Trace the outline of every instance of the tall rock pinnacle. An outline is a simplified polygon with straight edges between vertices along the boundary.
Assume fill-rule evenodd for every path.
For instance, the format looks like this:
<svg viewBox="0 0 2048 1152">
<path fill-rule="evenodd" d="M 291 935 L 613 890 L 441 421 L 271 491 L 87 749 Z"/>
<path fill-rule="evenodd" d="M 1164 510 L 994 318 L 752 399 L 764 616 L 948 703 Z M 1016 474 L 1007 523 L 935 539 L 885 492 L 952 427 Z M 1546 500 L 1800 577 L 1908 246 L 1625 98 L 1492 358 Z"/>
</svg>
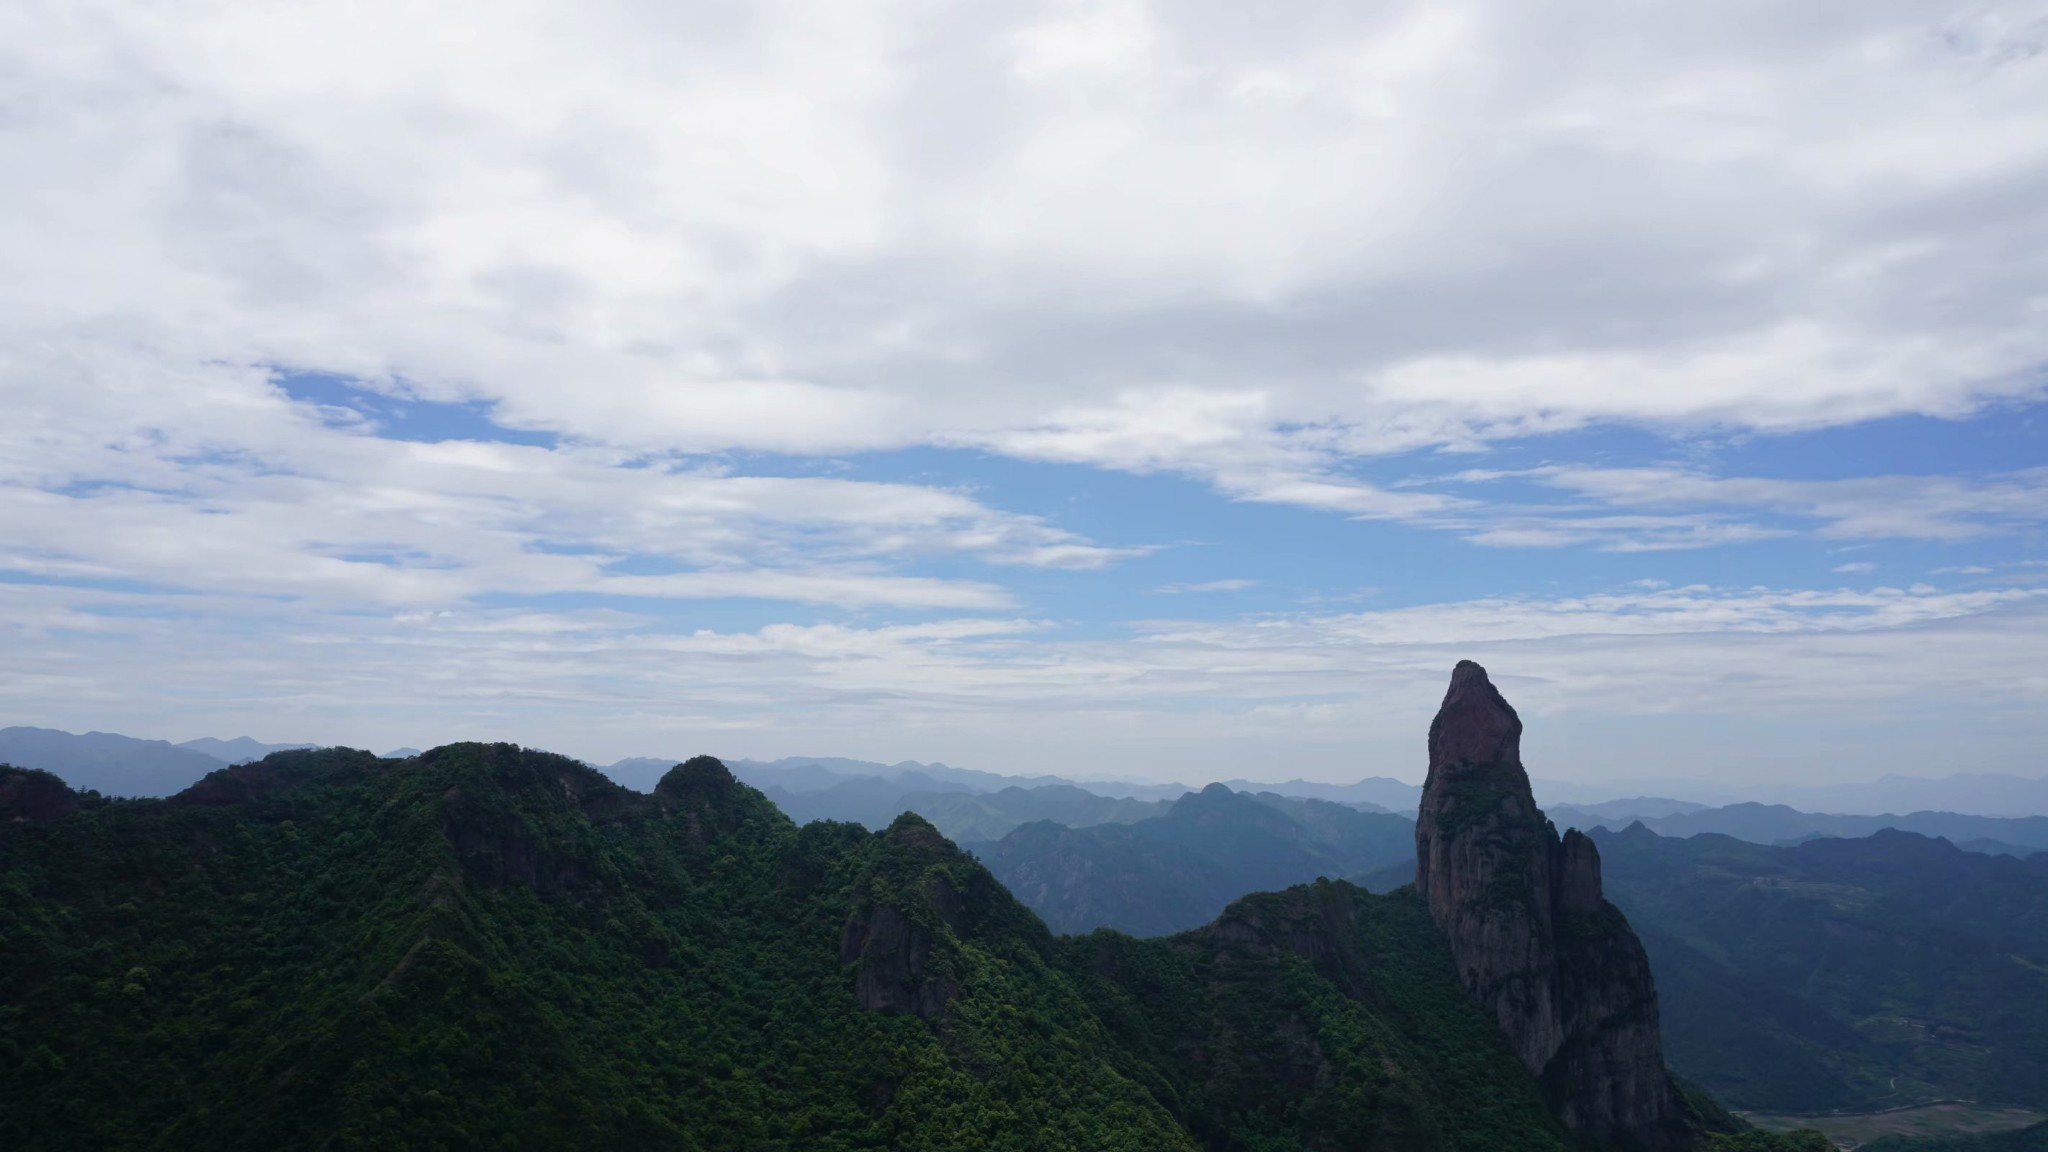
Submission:
<svg viewBox="0 0 2048 1152">
<path fill-rule="evenodd" d="M 1429 774 L 1417 818 L 1417 888 L 1447 938 L 1467 992 L 1494 1014 L 1511 1048 L 1538 1080 L 1566 1126 L 1631 1148 L 1686 1149 L 1699 1143 L 1662 1059 L 1657 1002 L 1646 955 L 1623 915 L 1603 898 L 1597 845 L 1575 829 L 1561 838 L 1536 805 L 1520 757 L 1521 720 L 1476 662 L 1460 661 L 1429 733 Z"/>
</svg>

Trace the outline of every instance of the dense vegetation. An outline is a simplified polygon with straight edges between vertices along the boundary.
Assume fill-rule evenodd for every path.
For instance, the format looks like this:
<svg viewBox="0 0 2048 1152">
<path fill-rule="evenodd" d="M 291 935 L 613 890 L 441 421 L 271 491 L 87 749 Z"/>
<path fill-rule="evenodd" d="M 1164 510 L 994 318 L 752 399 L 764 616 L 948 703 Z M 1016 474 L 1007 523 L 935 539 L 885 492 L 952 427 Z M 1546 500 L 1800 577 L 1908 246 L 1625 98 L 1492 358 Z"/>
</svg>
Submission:
<svg viewBox="0 0 2048 1152">
<path fill-rule="evenodd" d="M 844 823 L 797 826 L 708 758 L 674 768 L 644 797 L 573 761 L 503 745 L 466 744 L 395 762 L 348 750 L 290 753 L 215 773 L 171 801 L 80 798 L 48 775 L 0 769 L 0 1145 L 12 1149 L 130 1148 L 1245 1149 L 1534 1149 L 1570 1147 L 1528 1078 L 1458 988 L 1443 943 L 1416 902 L 1327 883 L 1247 901 L 1214 927 L 1170 940 L 1056 939 L 978 865 L 913 816 L 878 834 Z"/>
<path fill-rule="evenodd" d="M 1609 896 L 1634 923 L 1651 957 L 1663 1010 L 1666 1053 L 1673 1067 L 1736 1107 L 1793 1112 L 1880 1107 L 1941 1097 L 2048 1107 L 2048 856 L 2028 861 L 1966 852 L 1942 841 L 1893 830 L 1862 839 L 1821 839 L 1792 847 L 1766 847 L 1715 835 L 1670 840 L 1640 830 L 1598 833 Z"/>
<path fill-rule="evenodd" d="M 1164 935 L 1209 923 L 1231 902 L 1251 892 L 1276 890 L 1322 877 L 1348 877 L 1414 858 L 1414 822 L 1405 816 L 1363 812 L 1331 802 L 1235 792 L 1219 783 L 1175 801 L 1161 816 L 1132 823 L 1076 828 L 1045 822 L 1022 825 L 999 842 L 968 845 L 1011 890 L 1057 931 L 1081 932 L 1104 926 L 1139 935 Z"/>
</svg>

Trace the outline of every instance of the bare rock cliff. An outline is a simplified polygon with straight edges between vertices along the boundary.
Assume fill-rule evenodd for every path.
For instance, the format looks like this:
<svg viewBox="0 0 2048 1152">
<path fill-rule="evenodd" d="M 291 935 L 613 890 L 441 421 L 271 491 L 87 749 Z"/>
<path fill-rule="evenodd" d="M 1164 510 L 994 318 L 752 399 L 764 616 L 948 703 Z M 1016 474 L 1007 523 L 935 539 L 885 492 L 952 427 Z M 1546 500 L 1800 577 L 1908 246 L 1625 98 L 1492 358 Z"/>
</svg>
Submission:
<svg viewBox="0 0 2048 1152">
<path fill-rule="evenodd" d="M 1520 756 L 1521 721 L 1476 662 L 1459 662 L 1429 736 L 1429 771 L 1416 826 L 1418 865 L 1416 886 L 1449 942 L 1467 992 L 1494 1013 L 1511 1048 L 1539 1080 L 1561 1120 L 1577 1131 L 1635 1149 L 1685 1149 L 1700 1143 L 1664 1064 L 1654 987 L 1645 953 L 1623 915 L 1603 898 L 1597 845 L 1575 829 L 1561 838 L 1535 804 Z"/>
</svg>

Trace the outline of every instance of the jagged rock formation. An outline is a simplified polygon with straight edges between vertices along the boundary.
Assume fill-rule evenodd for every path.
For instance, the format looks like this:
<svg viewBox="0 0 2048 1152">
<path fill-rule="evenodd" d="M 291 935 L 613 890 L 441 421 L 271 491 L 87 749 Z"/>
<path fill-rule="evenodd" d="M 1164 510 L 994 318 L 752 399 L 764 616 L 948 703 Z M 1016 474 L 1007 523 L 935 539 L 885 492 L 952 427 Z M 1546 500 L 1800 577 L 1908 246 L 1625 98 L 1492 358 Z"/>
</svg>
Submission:
<svg viewBox="0 0 2048 1152">
<path fill-rule="evenodd" d="M 1466 991 L 1494 1015 L 1510 1047 L 1541 1083 L 1553 1107 L 1569 1128 L 1628 1146 L 1659 1149 L 1688 1147 L 1697 1139 L 1663 1061 L 1655 990 L 1644 950 L 1625 919 L 1602 895 L 1598 848 L 1576 829 L 1561 838 L 1534 802 L 1519 751 L 1522 723 L 1476 662 L 1459 662 L 1429 736 L 1429 771 L 1416 826 L 1417 890 L 1447 938 Z"/>
</svg>

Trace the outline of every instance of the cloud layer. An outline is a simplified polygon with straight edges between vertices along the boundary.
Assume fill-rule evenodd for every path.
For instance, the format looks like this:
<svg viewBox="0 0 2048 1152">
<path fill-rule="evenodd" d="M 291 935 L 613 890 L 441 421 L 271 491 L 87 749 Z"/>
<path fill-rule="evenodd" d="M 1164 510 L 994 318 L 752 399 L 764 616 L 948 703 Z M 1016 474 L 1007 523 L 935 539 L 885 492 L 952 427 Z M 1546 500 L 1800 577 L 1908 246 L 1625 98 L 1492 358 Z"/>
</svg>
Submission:
<svg viewBox="0 0 2048 1152">
<path fill-rule="evenodd" d="M 1762 4 L 1690 10 L 1391 4 L 1264 15 L 1151 4 L 897 5 L 587 6 L 147 5 L 27 3 L 7 16 L 7 311 L 16 328 L 65 350 L 117 341 L 166 365 L 283 364 L 357 374 L 438 397 L 486 398 L 508 422 L 646 450 L 844 451 L 940 440 L 1117 467 L 1190 468 L 1252 495 L 1265 477 L 1355 454 L 1479 441 L 1608 421 L 1789 429 L 1909 412 L 1951 414 L 2041 389 L 2048 176 L 2048 8 L 1857 3 L 1795 14 Z"/>
<path fill-rule="evenodd" d="M 783 725 L 799 707 L 826 731 L 1061 708 L 1102 715 L 1101 739 L 1161 732 L 1186 710 L 1239 723 L 1327 707 L 1281 685 L 1334 676 L 1354 695 L 1466 646 L 1512 645 L 1544 684 L 1584 684 L 1580 661 L 1696 658 L 1723 678 L 1673 682 L 1672 699 L 1773 701 L 1779 667 L 1986 620 L 2037 620 L 2005 592 L 1668 591 L 1624 602 L 1485 597 L 1353 617 L 1239 617 L 1074 641 L 1024 587 L 1025 577 L 1110 571 L 1179 543 L 1143 534 L 1101 539 L 963 484 L 843 476 L 831 458 L 924 446 L 1190 481 L 1222 500 L 1409 525 L 1487 547 L 1679 552 L 1794 538 L 1948 544 L 2039 533 L 2048 486 L 2039 467 L 1960 475 L 1740 476 L 1681 460 L 1500 465 L 1489 451 L 1586 429 L 1766 436 L 1912 414 L 1953 419 L 2042 399 L 2048 375 L 2048 4 L 1697 6 L 1019 4 L 158 4 L 23 0 L 0 18 L 0 574 L 10 647 L 38 653 L 6 702 L 26 718 L 149 694 L 120 659 L 177 666 L 179 690 L 226 701 L 260 683 L 287 712 L 325 697 L 359 721 L 431 701 L 468 716 L 525 699 L 566 739 L 576 715 L 656 730 Z M 485 431 L 400 440 L 366 403 L 325 403 L 291 389 L 294 373 L 327 373 L 394 408 L 464 406 Z M 736 599 L 788 604 L 782 622 L 677 630 L 663 606 Z M 1269 587 L 1233 571 L 1146 585 L 1191 594 Z"/>
<path fill-rule="evenodd" d="M 1606 728 L 1604 739 L 1546 766 L 1553 775 L 1711 775 L 1736 781 L 1764 766 L 1825 780 L 1920 768 L 1929 730 L 1961 765 L 2024 766 L 2047 685 L 2038 657 L 2048 639 L 2043 590 L 1817 592 L 1691 587 L 1567 599 L 1507 598 L 1378 611 L 1151 622 L 1125 638 L 1063 638 L 1029 618 L 959 617 L 912 625 L 776 624 L 751 630 L 675 632 L 620 611 L 449 610 L 314 618 L 282 605 L 254 614 L 243 601 L 192 596 L 176 606 L 128 593 L 28 588 L 4 600 L 16 671 L 0 691 L 0 709 L 83 725 L 110 709 L 179 734 L 260 714 L 267 726 L 312 738 L 382 744 L 421 739 L 512 738 L 606 760 L 630 754 L 818 755 L 821 740 L 849 754 L 886 756 L 907 746 L 989 768 L 1183 778 L 1415 775 L 1425 726 L 1451 662 L 1469 656 L 1489 661 L 1547 749 L 1591 719 Z M 1614 740 L 1616 720 L 1647 726 L 1718 716 L 1711 741 L 1663 742 L 1649 759 Z M 1833 757 L 1787 762 L 1782 729 L 1852 732 Z M 1908 747 L 1887 749 L 1900 717 L 1915 718 Z M 1971 718 L 1967 726 L 1916 723 L 1934 716 Z"/>
</svg>

